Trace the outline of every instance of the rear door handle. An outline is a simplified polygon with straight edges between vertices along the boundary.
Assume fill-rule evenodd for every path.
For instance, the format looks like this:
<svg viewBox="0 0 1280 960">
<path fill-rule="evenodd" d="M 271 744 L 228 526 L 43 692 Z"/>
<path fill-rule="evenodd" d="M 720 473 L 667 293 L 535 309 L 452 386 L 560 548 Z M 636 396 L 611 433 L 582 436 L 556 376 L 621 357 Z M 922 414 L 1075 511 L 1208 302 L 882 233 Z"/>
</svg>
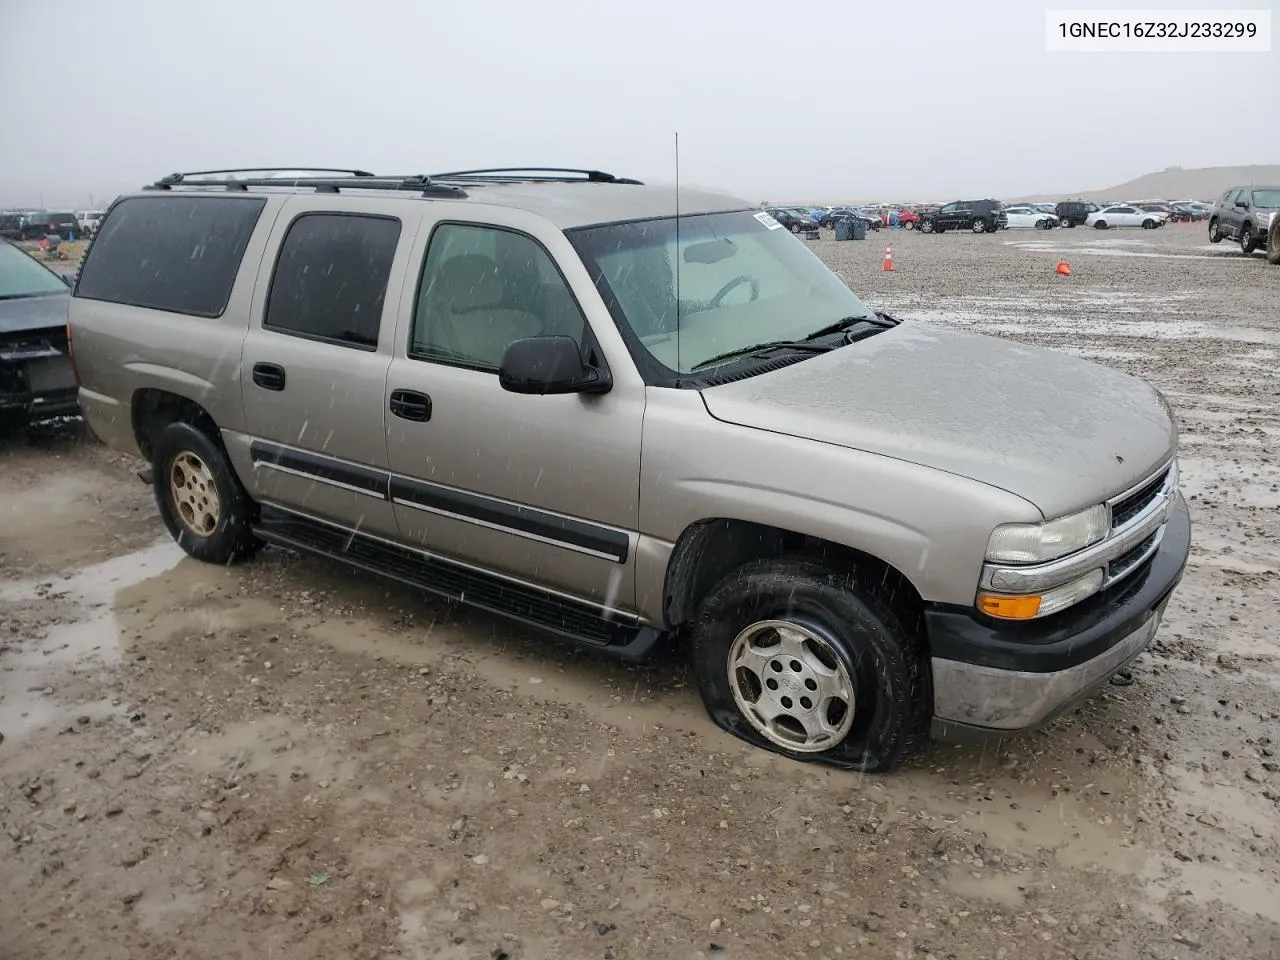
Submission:
<svg viewBox="0 0 1280 960">
<path fill-rule="evenodd" d="M 392 413 L 396 416 L 410 421 L 423 422 L 429 421 L 431 417 L 432 405 L 430 397 L 423 393 L 408 390 L 398 389 L 392 392 L 390 396 L 389 407 Z"/>
<path fill-rule="evenodd" d="M 252 379 L 255 384 L 265 389 L 282 392 L 285 388 L 286 377 L 284 368 L 278 364 L 270 363 L 255 363 L 252 369 Z"/>
</svg>

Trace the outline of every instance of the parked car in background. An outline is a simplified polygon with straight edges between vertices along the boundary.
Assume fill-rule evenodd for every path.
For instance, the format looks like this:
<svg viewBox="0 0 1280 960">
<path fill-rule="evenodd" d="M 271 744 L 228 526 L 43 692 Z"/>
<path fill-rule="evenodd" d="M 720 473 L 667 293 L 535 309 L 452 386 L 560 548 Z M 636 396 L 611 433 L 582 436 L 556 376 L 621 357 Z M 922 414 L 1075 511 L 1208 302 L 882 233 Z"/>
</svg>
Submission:
<svg viewBox="0 0 1280 960">
<path fill-rule="evenodd" d="M 49 235 L 56 234 L 65 239 L 77 239 L 81 232 L 75 214 L 70 212 L 37 211 L 25 216 L 22 231 L 22 239 L 26 240 L 41 239 Z"/>
<path fill-rule="evenodd" d="M 819 221 L 819 226 L 828 228 L 833 227 L 836 221 L 840 219 L 855 219 L 863 221 L 869 230 L 879 230 L 881 226 L 881 221 L 878 217 L 872 218 L 854 208 L 846 207 L 842 208 L 835 208 L 825 213 Z"/>
<path fill-rule="evenodd" d="M 1236 239 L 1246 255 L 1267 247 L 1272 214 L 1280 210 L 1280 186 L 1238 187 L 1224 192 L 1214 204 L 1209 217 L 1209 240 L 1217 244 L 1224 238 Z"/>
<path fill-rule="evenodd" d="M 919 228 L 923 233 L 941 233 L 954 229 L 968 229 L 975 233 L 992 232 L 1008 227 L 1008 220 L 1004 206 L 1000 201 L 991 199 L 953 201 L 941 206 L 936 213 L 926 214 L 922 219 Z"/>
<path fill-rule="evenodd" d="M 0 238 L 18 240 L 22 238 L 24 221 L 22 213 L 12 212 L 0 213 Z"/>
<path fill-rule="evenodd" d="M 63 279 L 9 241 L 0 239 L 0 428 L 9 429 L 39 419 L 75 412 L 77 405 L 77 383 L 68 351 L 67 326 L 70 289 Z"/>
<path fill-rule="evenodd" d="M 1100 208 L 1096 205 L 1087 201 L 1069 200 L 1057 203 L 1053 211 L 1059 219 L 1061 226 L 1071 228 L 1084 224 L 1089 216 Z"/>
<path fill-rule="evenodd" d="M 810 229 L 815 229 L 817 225 L 806 212 L 797 210 L 793 208 L 768 208 L 767 212 L 786 229 L 793 233 L 798 233 Z"/>
<path fill-rule="evenodd" d="M 1154 229 L 1163 225 L 1166 219 L 1160 212 L 1149 212 L 1132 205 L 1116 205 L 1091 213 L 1086 220 L 1086 225 L 1099 229 L 1106 229 L 1124 227 L 1140 227 L 1146 229 Z"/>
<path fill-rule="evenodd" d="M 913 209 L 905 208 L 899 211 L 899 224 L 902 229 L 911 230 L 916 229 L 921 221 L 921 217 L 920 213 Z"/>
<path fill-rule="evenodd" d="M 1030 205 L 1008 206 L 1005 210 L 1009 229 L 1019 228 L 1053 229 L 1059 225 L 1059 221 L 1056 215 L 1043 212 Z"/>
<path fill-rule="evenodd" d="M 90 235 L 95 232 L 104 214 L 102 210 L 90 210 L 76 212 L 76 220 L 82 234 Z"/>
</svg>

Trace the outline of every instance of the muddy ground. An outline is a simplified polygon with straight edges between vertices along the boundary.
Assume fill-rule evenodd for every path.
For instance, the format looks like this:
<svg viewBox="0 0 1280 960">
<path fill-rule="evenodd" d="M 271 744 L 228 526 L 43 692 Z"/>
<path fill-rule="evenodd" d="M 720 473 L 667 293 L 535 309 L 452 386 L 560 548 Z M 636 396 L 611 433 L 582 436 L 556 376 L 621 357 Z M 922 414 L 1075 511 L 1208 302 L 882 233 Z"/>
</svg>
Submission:
<svg viewBox="0 0 1280 960">
<path fill-rule="evenodd" d="M 1080 354 L 1149 378 L 1167 393 L 1181 417 L 1183 481 L 1196 524 L 1192 561 L 1153 649 L 1135 664 L 1130 685 L 1117 685 L 1047 731 L 988 747 L 931 746 L 898 774 L 862 777 L 784 760 L 733 741 L 707 720 L 679 657 L 631 668 L 560 650 L 496 622 L 343 569 L 270 549 L 248 566 L 215 569 L 186 558 L 165 537 L 135 463 L 97 446 L 69 423 L 0 444 L 0 958 L 215 958 L 771 958 L 1232 958 L 1280 958 L 1280 650 L 1280 525 L 1277 268 L 1204 243 L 1202 227 L 1174 225 L 1158 232 L 1018 231 L 991 236 L 894 234 L 895 272 L 881 271 L 885 233 L 869 241 L 813 245 L 872 304 L 902 315 L 963 325 Z M 1054 276 L 1059 257 L 1071 261 L 1071 278 Z"/>
</svg>

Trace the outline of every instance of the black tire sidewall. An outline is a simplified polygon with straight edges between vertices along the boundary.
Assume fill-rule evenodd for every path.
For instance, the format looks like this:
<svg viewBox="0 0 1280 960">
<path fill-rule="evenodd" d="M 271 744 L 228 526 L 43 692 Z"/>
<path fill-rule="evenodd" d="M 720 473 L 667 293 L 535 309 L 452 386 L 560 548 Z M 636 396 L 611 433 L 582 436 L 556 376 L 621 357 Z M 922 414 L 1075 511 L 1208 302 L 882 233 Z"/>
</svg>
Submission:
<svg viewBox="0 0 1280 960">
<path fill-rule="evenodd" d="M 841 575 L 810 561 L 755 562 L 737 570 L 713 589 L 700 608 L 693 634 L 692 664 L 704 705 L 717 725 L 752 744 L 800 761 L 814 761 L 867 772 L 886 770 L 898 764 L 923 737 L 929 714 L 927 669 L 914 642 L 892 612 L 871 596 L 864 596 Z M 806 754 L 788 750 L 759 735 L 737 708 L 727 673 L 727 656 L 734 640 L 745 626 L 766 619 L 791 620 L 822 637 L 840 658 L 854 683 L 857 700 L 853 725 L 842 743 L 826 751 Z"/>
<path fill-rule="evenodd" d="M 222 445 L 201 428 L 185 422 L 170 424 L 161 432 L 154 445 L 152 461 L 154 494 L 162 518 L 173 539 L 190 555 L 205 562 L 224 564 L 237 562 L 251 556 L 261 545 L 252 532 L 256 511 L 256 506 L 235 475 Z M 173 460 L 185 452 L 193 453 L 203 461 L 212 475 L 219 501 L 219 523 L 209 537 L 201 537 L 188 530 L 178 517 L 171 501 L 169 473 Z"/>
</svg>

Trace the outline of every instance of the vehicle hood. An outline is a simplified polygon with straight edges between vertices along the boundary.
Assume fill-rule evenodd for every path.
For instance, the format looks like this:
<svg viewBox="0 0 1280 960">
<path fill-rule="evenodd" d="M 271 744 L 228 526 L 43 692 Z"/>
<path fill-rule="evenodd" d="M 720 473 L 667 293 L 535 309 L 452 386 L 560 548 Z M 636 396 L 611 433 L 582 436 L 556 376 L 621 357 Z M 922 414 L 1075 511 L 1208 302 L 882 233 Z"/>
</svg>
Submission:
<svg viewBox="0 0 1280 960">
<path fill-rule="evenodd" d="M 67 322 L 70 293 L 69 289 L 67 293 L 55 293 L 48 295 L 10 299 L 0 299 L 0 335 L 56 327 L 64 327 Z"/>
<path fill-rule="evenodd" d="M 1049 518 L 1065 515 L 1122 492 L 1153 473 L 1176 449 L 1177 430 L 1167 404 L 1152 386 L 1126 374 L 1060 352 L 908 320 L 895 328 L 862 341 L 755 377 L 702 390 L 710 415 L 727 423 L 807 438 L 932 467 L 1004 489 L 1031 502 Z"/>
</svg>

